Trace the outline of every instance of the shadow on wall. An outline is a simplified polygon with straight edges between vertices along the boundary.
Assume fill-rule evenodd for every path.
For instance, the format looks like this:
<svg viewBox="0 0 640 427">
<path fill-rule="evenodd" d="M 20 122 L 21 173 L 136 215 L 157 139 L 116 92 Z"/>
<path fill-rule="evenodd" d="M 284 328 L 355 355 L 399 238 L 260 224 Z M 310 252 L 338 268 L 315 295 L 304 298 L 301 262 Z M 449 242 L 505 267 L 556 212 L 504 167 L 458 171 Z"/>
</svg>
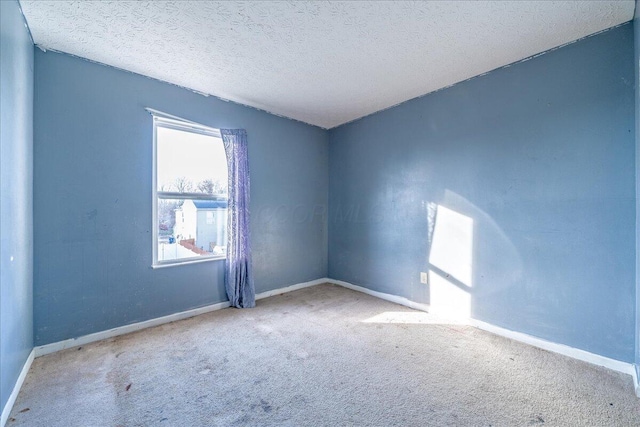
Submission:
<svg viewBox="0 0 640 427">
<path fill-rule="evenodd" d="M 427 324 L 466 324 L 469 318 L 474 318 L 473 304 L 475 296 L 481 292 L 486 296 L 504 291 L 507 283 L 517 283 L 523 276 L 523 263 L 518 251 L 502 230 L 489 215 L 464 198 L 447 189 L 442 203 L 423 202 L 423 209 L 427 211 L 428 231 L 428 246 L 426 263 L 428 267 L 428 297 L 429 313 L 408 311 L 385 312 L 364 320 L 364 323 Z M 486 251 L 483 255 L 483 259 L 491 264 L 492 269 L 498 269 L 508 275 L 510 280 L 502 282 L 502 288 L 494 283 L 489 284 L 483 289 L 483 275 L 473 271 L 478 251 Z M 483 242 L 491 241 L 491 248 L 483 247 Z"/>
<path fill-rule="evenodd" d="M 508 273 L 511 279 L 502 283 L 515 283 L 521 279 L 523 270 L 522 260 L 514 245 L 491 217 L 464 198 L 446 189 L 443 204 L 426 203 L 428 226 L 428 248 L 427 257 L 428 273 L 429 303 L 431 313 L 443 318 L 460 320 L 474 317 L 473 308 L 473 298 L 475 294 L 482 291 L 482 276 L 474 275 L 474 255 L 483 250 L 490 251 L 482 254 L 484 261 L 488 260 L 493 267 Z M 483 247 L 482 240 L 492 242 L 491 248 Z M 492 285 L 490 293 L 501 291 Z M 481 239 L 479 233 L 480 225 L 482 230 Z M 478 282 L 474 285 L 474 276 Z"/>
</svg>

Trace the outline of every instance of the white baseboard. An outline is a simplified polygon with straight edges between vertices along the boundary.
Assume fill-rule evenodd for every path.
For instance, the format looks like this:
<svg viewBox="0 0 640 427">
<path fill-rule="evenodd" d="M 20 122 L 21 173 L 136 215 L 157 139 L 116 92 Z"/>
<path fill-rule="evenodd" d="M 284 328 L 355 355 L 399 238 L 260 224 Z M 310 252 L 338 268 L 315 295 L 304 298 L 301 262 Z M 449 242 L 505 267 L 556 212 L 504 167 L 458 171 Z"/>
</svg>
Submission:
<svg viewBox="0 0 640 427">
<path fill-rule="evenodd" d="M 48 354 L 70 348 L 106 339 L 171 322 L 185 319 L 213 311 L 219 310 L 230 306 L 228 301 L 206 306 L 140 322 L 118 327 L 103 331 L 82 336 L 35 347 L 35 357 L 39 357 Z"/>
<path fill-rule="evenodd" d="M 526 334 L 509 330 L 484 322 L 471 318 L 461 322 L 485 331 L 556 353 L 589 363 L 600 366 L 619 372 L 634 376 L 636 394 L 640 397 L 640 390 L 638 386 L 638 380 L 634 364 L 609 358 L 565 345 L 556 343 Z M 429 312 L 429 305 L 412 301 L 406 298 L 375 291 L 343 281 L 331 279 L 326 279 L 324 282 L 332 283 L 350 289 L 368 294 L 388 301 L 419 310 Z"/>
<path fill-rule="evenodd" d="M 633 374 L 634 387 L 636 395 L 636 396 L 640 398 L 640 381 L 638 375 L 638 370 L 640 367 L 640 366 L 636 365 Z"/>
<path fill-rule="evenodd" d="M 539 348 L 556 353 L 582 361 L 633 376 L 635 372 L 634 364 L 617 360 L 565 345 L 549 341 L 530 335 L 506 329 L 481 321 L 475 319 L 471 319 L 469 324 L 485 331 L 511 339 Z"/>
<path fill-rule="evenodd" d="M 560 354 L 626 374 L 632 375 L 636 393 L 640 398 L 640 390 L 637 373 L 633 364 L 613 359 L 522 333 L 506 329 L 475 319 L 468 319 L 465 323 L 483 330 L 546 350 Z M 33 358 L 65 349 L 129 333 L 143 329 L 167 323 L 192 317 L 209 312 L 222 309 L 230 306 L 229 302 L 222 302 L 207 306 L 141 322 L 123 326 L 79 337 L 45 345 L 34 348 L 28 362 L 29 367 Z M 262 299 L 325 283 L 330 283 L 418 310 L 428 312 L 430 308 L 428 304 L 418 303 L 403 297 L 371 290 L 348 282 L 326 278 L 322 278 L 256 294 L 256 300 Z M 17 397 L 18 386 L 14 391 Z M 2 414 L 4 420 L 5 415 L 4 410 Z M 22 382 L 24 379 L 21 373 Z"/>
<path fill-rule="evenodd" d="M 344 281 L 331 279 L 325 279 L 320 283 L 331 283 L 356 291 L 360 292 L 385 300 L 392 302 L 418 310 L 423 311 L 429 311 L 429 305 L 412 301 L 406 298 L 394 295 L 371 290 L 367 288 L 349 283 Z"/>
<path fill-rule="evenodd" d="M 307 282 L 296 284 L 282 288 L 277 289 L 263 292 L 256 294 L 255 299 L 258 300 L 285 293 L 290 292 L 309 287 L 324 283 L 330 282 L 330 280 L 326 278 L 322 278 Z"/>
<path fill-rule="evenodd" d="M 19 376 L 10 395 L 8 400 L 5 405 L 2 411 L 0 418 L 0 427 L 4 427 L 8 419 L 18 395 L 33 361 L 35 356 L 35 352 L 33 348 L 24 364 Z"/>
<path fill-rule="evenodd" d="M 48 354 L 70 348 L 122 335 L 163 324 L 185 319 L 206 313 L 226 308 L 230 306 L 229 302 L 222 302 L 165 316 L 123 326 L 118 327 L 103 331 L 35 347 L 35 357 L 39 357 Z M 318 279 L 313 281 L 301 283 L 278 289 L 263 292 L 255 295 L 257 300 L 285 293 L 327 282 L 329 279 Z"/>
</svg>

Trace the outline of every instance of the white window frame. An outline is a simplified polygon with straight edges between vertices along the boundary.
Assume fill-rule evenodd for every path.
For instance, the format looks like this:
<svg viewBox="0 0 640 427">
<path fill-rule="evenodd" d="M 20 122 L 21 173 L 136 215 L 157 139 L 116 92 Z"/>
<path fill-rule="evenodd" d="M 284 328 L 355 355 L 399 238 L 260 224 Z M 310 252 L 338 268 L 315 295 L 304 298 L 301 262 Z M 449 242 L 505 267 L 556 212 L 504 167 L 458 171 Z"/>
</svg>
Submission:
<svg viewBox="0 0 640 427">
<path fill-rule="evenodd" d="M 226 259 L 226 254 L 222 255 L 201 255 L 192 257 L 169 260 L 158 260 L 158 199 L 207 200 L 227 200 L 227 198 L 219 195 L 211 195 L 200 193 L 185 193 L 158 191 L 157 182 L 157 131 L 158 127 L 162 127 L 182 131 L 200 134 L 222 139 L 219 129 L 217 129 L 205 126 L 151 109 L 147 108 L 153 117 L 153 144 L 152 189 L 152 268 L 157 268 L 190 264 L 213 261 L 222 260 Z"/>
</svg>

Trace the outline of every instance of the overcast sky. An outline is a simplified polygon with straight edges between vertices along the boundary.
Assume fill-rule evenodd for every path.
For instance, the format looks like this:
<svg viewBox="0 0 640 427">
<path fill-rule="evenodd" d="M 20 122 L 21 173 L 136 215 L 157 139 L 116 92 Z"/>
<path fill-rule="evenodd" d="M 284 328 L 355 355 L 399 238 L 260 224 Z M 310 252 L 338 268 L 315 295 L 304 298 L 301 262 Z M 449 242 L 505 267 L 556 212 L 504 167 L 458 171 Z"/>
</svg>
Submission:
<svg viewBox="0 0 640 427">
<path fill-rule="evenodd" d="M 196 187 L 199 182 L 208 178 L 226 184 L 227 178 L 227 166 L 223 143 L 221 139 L 205 135 L 159 127 L 157 127 L 157 181 L 159 190 L 165 185 L 173 184 L 178 177 L 188 177 Z"/>
</svg>

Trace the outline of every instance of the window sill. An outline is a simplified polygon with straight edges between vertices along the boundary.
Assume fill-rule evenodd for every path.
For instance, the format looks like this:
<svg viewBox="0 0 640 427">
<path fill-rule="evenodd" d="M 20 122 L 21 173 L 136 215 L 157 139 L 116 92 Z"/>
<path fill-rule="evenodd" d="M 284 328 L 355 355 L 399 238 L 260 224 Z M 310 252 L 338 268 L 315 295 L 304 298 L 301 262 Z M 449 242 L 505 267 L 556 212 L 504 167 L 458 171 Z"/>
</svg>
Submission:
<svg viewBox="0 0 640 427">
<path fill-rule="evenodd" d="M 190 259 L 182 261 L 169 262 L 154 264 L 150 267 L 153 269 L 158 269 L 171 267 L 175 267 L 187 265 L 203 263 L 208 262 L 225 260 L 227 256 L 217 256 L 215 257 L 209 257 L 202 259 Z"/>
</svg>

